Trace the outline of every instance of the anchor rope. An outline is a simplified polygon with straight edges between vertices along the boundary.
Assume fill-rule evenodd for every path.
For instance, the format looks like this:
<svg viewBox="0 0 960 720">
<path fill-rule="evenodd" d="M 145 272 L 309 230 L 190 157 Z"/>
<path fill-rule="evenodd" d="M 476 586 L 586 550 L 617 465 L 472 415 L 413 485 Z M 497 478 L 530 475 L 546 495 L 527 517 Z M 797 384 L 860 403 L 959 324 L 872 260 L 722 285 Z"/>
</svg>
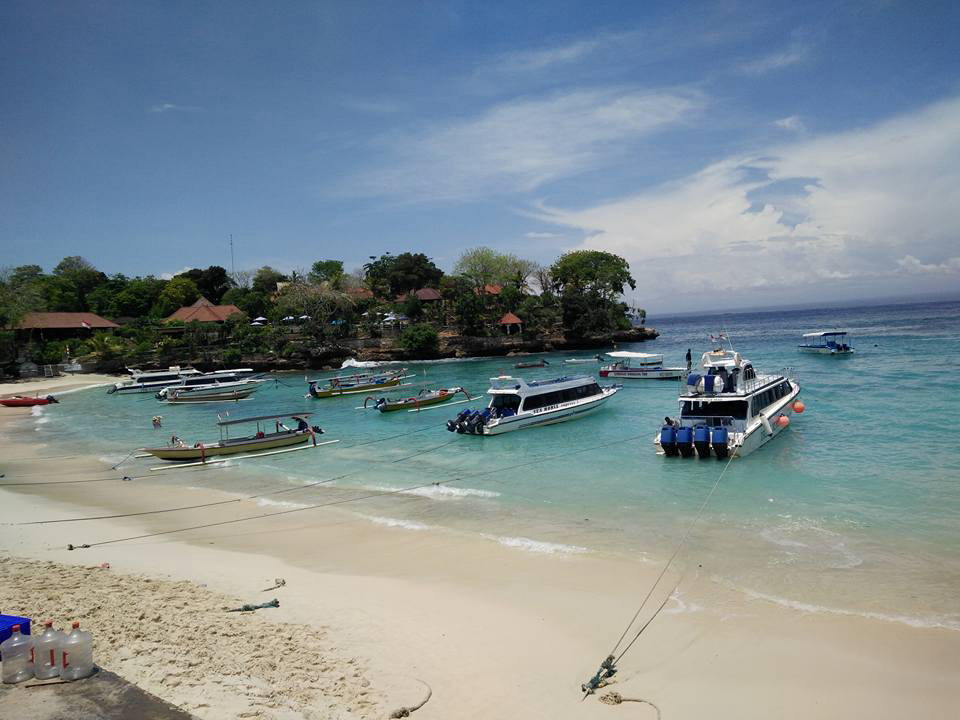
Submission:
<svg viewBox="0 0 960 720">
<path fill-rule="evenodd" d="M 582 686 L 583 692 L 590 694 L 608 678 L 616 672 L 616 665 L 639 638 L 673 595 L 679 585 L 679 580 L 654 613 L 641 627 L 625 647 L 617 654 L 620 646 L 636 622 L 647 603 L 685 544 L 708 504 L 737 454 L 734 449 L 694 516 L 686 528 L 679 542 L 652 584 L 633 616 L 594 676 Z"/>
</svg>

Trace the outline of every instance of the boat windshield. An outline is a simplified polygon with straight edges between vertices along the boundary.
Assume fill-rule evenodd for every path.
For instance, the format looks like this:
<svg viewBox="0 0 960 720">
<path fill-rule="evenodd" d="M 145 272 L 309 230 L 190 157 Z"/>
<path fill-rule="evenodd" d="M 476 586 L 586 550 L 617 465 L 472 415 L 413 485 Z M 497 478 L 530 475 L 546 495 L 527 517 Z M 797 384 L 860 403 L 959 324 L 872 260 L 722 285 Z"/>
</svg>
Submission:
<svg viewBox="0 0 960 720">
<path fill-rule="evenodd" d="M 493 396 L 490 407 L 500 410 L 503 409 L 507 409 L 511 410 L 515 413 L 518 411 L 521 400 L 519 395 L 513 394 L 497 394 Z"/>
<path fill-rule="evenodd" d="M 746 420 L 747 408 L 747 401 L 709 401 L 690 400 L 682 402 L 681 418 L 711 418 L 732 417 L 739 420 Z"/>
</svg>

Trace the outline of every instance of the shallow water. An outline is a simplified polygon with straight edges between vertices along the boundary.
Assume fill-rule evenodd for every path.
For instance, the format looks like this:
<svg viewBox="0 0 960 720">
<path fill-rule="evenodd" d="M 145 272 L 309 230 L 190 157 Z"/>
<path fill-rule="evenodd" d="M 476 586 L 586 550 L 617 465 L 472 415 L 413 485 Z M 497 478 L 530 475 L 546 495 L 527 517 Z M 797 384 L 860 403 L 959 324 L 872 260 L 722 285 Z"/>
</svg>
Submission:
<svg viewBox="0 0 960 720">
<path fill-rule="evenodd" d="M 680 364 L 688 346 L 696 358 L 711 346 L 708 335 L 723 332 L 762 373 L 786 368 L 800 381 L 807 412 L 794 417 L 789 429 L 758 452 L 732 462 L 680 560 L 754 596 L 805 609 L 860 613 L 915 624 L 960 628 L 956 599 L 960 584 L 960 460 L 952 411 L 958 393 L 951 386 L 960 373 L 960 303 L 925 304 L 649 319 L 663 336 L 630 349 L 663 353 L 669 364 Z M 168 406 L 149 395 L 108 396 L 102 388 L 76 393 L 34 415 L 36 438 L 56 437 L 60 445 L 91 451 L 116 463 L 134 447 L 164 443 L 172 433 L 191 441 L 217 439 L 217 411 L 237 417 L 281 411 L 310 411 L 336 445 L 236 464 L 223 469 L 155 478 L 173 487 L 206 486 L 248 493 L 335 478 L 336 497 L 372 496 L 340 507 L 399 532 L 449 528 L 481 534 L 518 550 L 552 554 L 615 551 L 654 561 L 667 557 L 723 468 L 723 462 L 658 458 L 651 443 L 664 415 L 676 413 L 677 385 L 671 381 L 632 381 L 599 412 L 583 420 L 485 438 L 447 433 L 443 424 L 465 405 L 407 414 L 358 410 L 364 395 L 321 400 L 305 399 L 303 376 L 286 374 L 262 387 L 253 400 L 228 405 Z M 563 357 L 590 357 L 591 352 L 546 354 L 550 367 L 514 371 L 512 358 L 409 364 L 412 387 L 389 395 L 414 394 L 425 382 L 435 387 L 463 385 L 473 394 L 483 394 L 488 378 L 505 370 L 530 378 L 596 373 L 597 365 L 562 365 Z M 803 332 L 838 327 L 850 330 L 857 353 L 852 358 L 799 354 L 796 347 Z M 311 488 L 258 500 L 266 511 L 321 501 L 331 496 Z M 128 474 L 157 463 L 140 460 L 123 464 Z M 151 429 L 151 416 L 163 414 L 163 430 Z M 443 482 L 384 496 L 381 492 Z M 322 511 L 309 514 L 312 522 L 323 522 Z"/>
</svg>

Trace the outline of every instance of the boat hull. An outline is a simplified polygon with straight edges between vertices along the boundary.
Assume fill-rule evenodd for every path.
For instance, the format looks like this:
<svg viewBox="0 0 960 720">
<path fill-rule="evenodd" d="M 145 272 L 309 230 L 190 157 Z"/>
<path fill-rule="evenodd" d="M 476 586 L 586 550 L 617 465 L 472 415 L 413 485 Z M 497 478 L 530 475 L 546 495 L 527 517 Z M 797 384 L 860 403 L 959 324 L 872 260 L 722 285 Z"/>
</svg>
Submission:
<svg viewBox="0 0 960 720">
<path fill-rule="evenodd" d="M 819 346 L 808 346 L 800 345 L 797 349 L 801 352 L 814 354 L 833 355 L 851 355 L 855 352 L 853 348 L 842 350 L 834 348 Z"/>
<path fill-rule="evenodd" d="M 321 389 L 315 388 L 310 389 L 309 396 L 319 399 L 361 393 L 373 390 L 395 387 L 400 384 L 402 378 L 397 378 L 380 383 L 332 388 L 325 388 Z"/>
<path fill-rule="evenodd" d="M 16 397 L 0 399 L 0 405 L 8 407 L 27 407 L 47 405 L 52 402 L 47 398 Z"/>
<path fill-rule="evenodd" d="M 684 377 L 687 372 L 685 368 L 660 368 L 651 370 L 637 369 L 623 369 L 613 370 L 601 369 L 598 374 L 602 377 L 606 377 L 622 379 L 654 379 L 658 380 L 669 379 L 678 379 Z"/>
<path fill-rule="evenodd" d="M 443 395 L 439 395 L 425 398 L 412 398 L 402 401 L 388 402 L 376 408 L 382 413 L 393 412 L 404 410 L 415 410 L 424 407 L 442 404 L 451 401 L 457 393 L 453 392 L 447 392 Z"/>
<path fill-rule="evenodd" d="M 514 416 L 498 422 L 494 425 L 484 425 L 481 431 L 483 435 L 497 435 L 512 431 L 542 426 L 564 422 L 584 417 L 596 411 L 621 388 L 613 387 L 604 390 L 603 394 L 594 398 L 554 410 L 544 411 L 535 411 Z"/>
<path fill-rule="evenodd" d="M 247 398 L 259 389 L 255 386 L 249 388 L 218 393 L 193 394 L 189 394 L 174 393 L 171 397 L 169 394 L 165 402 L 168 404 L 187 404 L 204 403 L 238 401 Z"/>
<path fill-rule="evenodd" d="M 293 433 L 234 441 L 227 441 L 223 444 L 216 444 L 202 447 L 179 447 L 145 448 L 144 451 L 160 459 L 174 461 L 199 460 L 207 458 L 237 454 L 253 451 L 259 451 L 292 446 L 307 442 L 312 436 L 311 432 L 291 432 Z"/>
</svg>

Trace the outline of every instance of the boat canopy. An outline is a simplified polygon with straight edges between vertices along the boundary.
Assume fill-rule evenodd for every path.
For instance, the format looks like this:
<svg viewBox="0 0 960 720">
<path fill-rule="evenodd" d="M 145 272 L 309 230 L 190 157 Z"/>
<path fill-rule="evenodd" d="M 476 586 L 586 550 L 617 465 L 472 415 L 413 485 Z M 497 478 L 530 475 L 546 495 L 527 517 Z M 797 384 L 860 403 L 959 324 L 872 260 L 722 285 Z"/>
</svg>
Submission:
<svg viewBox="0 0 960 720">
<path fill-rule="evenodd" d="M 287 418 L 305 418 L 310 416 L 314 413 L 308 412 L 289 412 L 244 418 L 240 419 L 234 419 L 220 420 L 217 424 L 221 426 L 235 425 L 235 424 L 273 420 L 281 420 Z"/>
<path fill-rule="evenodd" d="M 802 337 L 808 337 L 812 338 L 819 337 L 840 336 L 844 336 L 848 334 L 847 331 L 821 331 L 817 332 L 804 333 Z"/>
<path fill-rule="evenodd" d="M 663 357 L 661 354 L 656 354 L 640 352 L 624 351 L 615 351 L 606 353 L 607 356 L 615 358 L 625 358 L 647 360 L 653 360 L 662 361 Z"/>
</svg>

